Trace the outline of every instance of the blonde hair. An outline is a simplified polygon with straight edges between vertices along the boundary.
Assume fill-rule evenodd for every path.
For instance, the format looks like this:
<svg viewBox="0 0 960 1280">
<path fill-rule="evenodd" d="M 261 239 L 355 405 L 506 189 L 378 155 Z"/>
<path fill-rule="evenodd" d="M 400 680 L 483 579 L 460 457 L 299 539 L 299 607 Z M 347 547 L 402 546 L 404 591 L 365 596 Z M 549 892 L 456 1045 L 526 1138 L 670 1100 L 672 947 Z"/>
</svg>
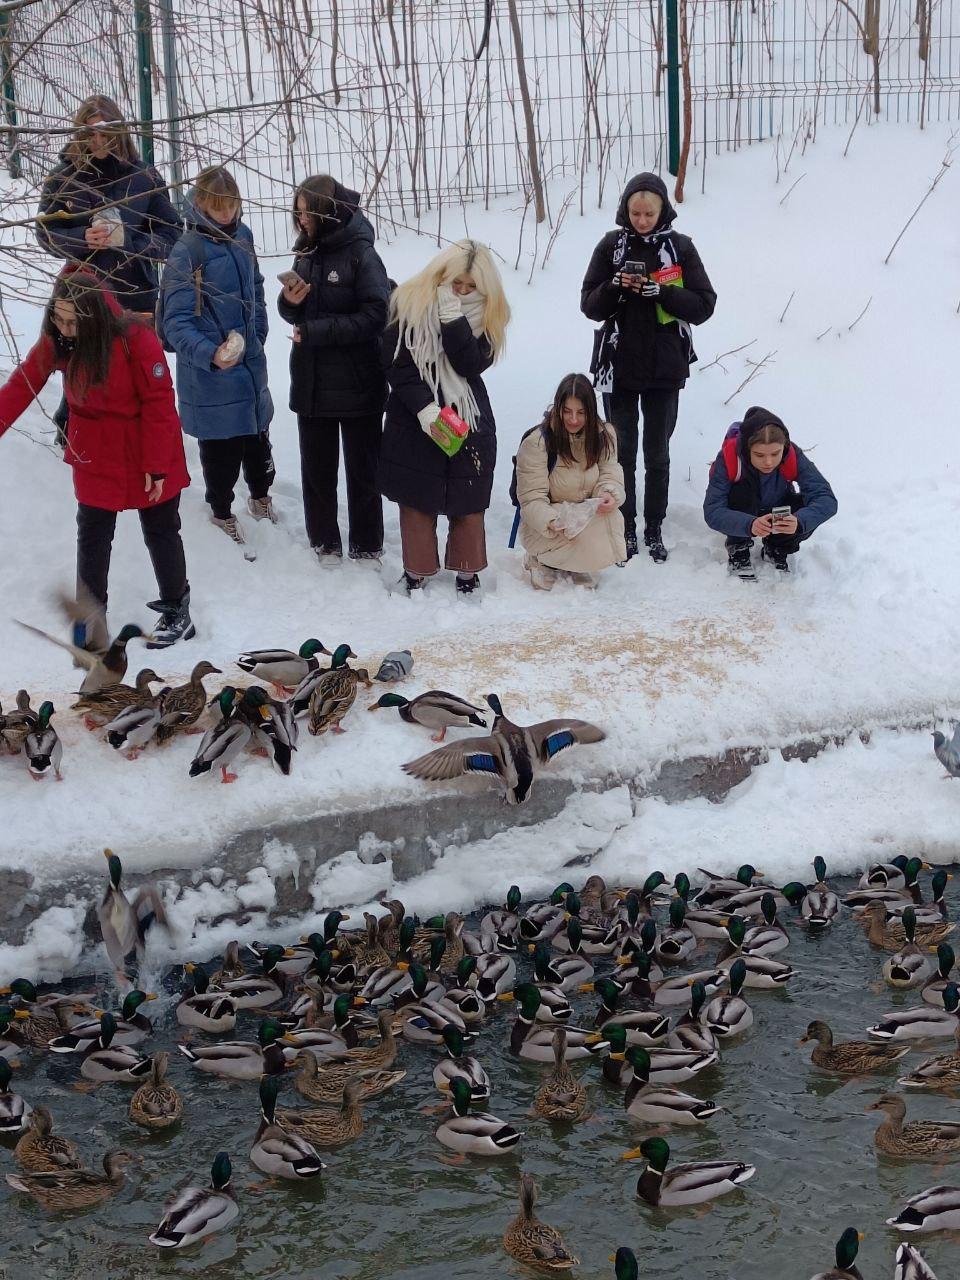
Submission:
<svg viewBox="0 0 960 1280">
<path fill-rule="evenodd" d="M 237 183 L 229 171 L 220 166 L 211 166 L 201 172 L 196 178 L 194 190 L 194 203 L 204 211 L 215 212 L 231 212 L 238 216 L 242 206 L 242 197 Z"/>
<path fill-rule="evenodd" d="M 67 160 L 76 167 L 82 167 L 90 158 L 89 133 L 88 126 L 91 120 L 98 118 L 109 123 L 111 153 L 120 159 L 129 163 L 139 162 L 139 154 L 119 106 L 113 99 L 101 94 L 94 94 L 83 100 L 78 106 L 73 119 L 75 134 L 68 144 L 65 152 Z"/>
<path fill-rule="evenodd" d="M 660 213 L 663 209 L 663 200 L 657 193 L 646 190 L 639 190 L 631 195 L 627 203 L 627 209 L 636 200 L 642 205 L 651 206 L 655 212 Z"/>
<path fill-rule="evenodd" d="M 452 244 L 439 253 L 417 274 L 396 288 L 390 301 L 390 321 L 398 323 L 401 332 L 419 329 L 427 320 L 436 303 L 437 289 L 444 284 L 451 284 L 459 276 L 470 275 L 475 282 L 478 294 L 484 299 L 482 331 L 490 345 L 495 362 L 505 351 L 505 333 L 512 314 L 505 296 L 499 272 L 489 249 L 476 241 L 467 239 Z"/>
</svg>

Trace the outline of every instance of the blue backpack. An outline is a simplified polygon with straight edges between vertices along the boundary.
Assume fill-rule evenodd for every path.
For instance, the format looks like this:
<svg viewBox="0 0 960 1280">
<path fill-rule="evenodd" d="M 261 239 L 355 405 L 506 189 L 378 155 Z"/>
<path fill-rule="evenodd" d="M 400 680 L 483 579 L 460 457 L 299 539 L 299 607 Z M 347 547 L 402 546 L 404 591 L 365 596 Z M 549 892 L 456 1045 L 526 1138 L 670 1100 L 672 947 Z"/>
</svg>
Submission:
<svg viewBox="0 0 960 1280">
<path fill-rule="evenodd" d="M 516 469 L 517 455 L 512 458 L 513 469 L 509 489 L 509 495 L 512 503 L 516 509 L 511 530 L 508 541 L 508 548 L 512 550 L 515 546 L 521 520 L 521 512 L 517 494 L 517 474 Z M 540 424 L 523 433 L 520 443 L 537 431 L 542 431 L 547 447 L 547 462 L 548 476 L 553 470 L 557 461 L 557 454 L 551 443 L 549 433 L 544 425 Z"/>
</svg>

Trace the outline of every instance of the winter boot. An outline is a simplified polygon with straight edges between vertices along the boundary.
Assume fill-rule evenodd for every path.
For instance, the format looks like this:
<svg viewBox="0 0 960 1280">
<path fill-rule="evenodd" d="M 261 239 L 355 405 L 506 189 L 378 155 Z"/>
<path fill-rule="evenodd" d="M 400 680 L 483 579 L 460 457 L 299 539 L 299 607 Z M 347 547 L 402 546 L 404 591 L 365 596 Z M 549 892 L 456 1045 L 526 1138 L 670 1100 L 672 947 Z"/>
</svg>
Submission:
<svg viewBox="0 0 960 1280">
<path fill-rule="evenodd" d="M 248 497 L 247 507 L 250 514 L 257 522 L 266 519 L 275 524 L 279 522 L 279 517 L 272 504 L 272 499 L 269 494 L 261 498 Z"/>
<path fill-rule="evenodd" d="M 575 585 L 582 586 L 591 589 L 596 589 L 599 584 L 599 580 L 597 576 L 590 573 L 573 571 L 568 574 L 569 580 Z"/>
<path fill-rule="evenodd" d="M 342 564 L 342 552 L 339 548 L 333 547 L 318 546 L 313 548 L 315 554 L 320 565 L 325 566 L 330 566 Z"/>
<path fill-rule="evenodd" d="M 211 523 L 221 530 L 232 540 L 239 545 L 245 545 L 246 541 L 241 527 L 236 517 L 232 514 L 225 518 L 220 518 L 215 516 L 211 516 Z"/>
<path fill-rule="evenodd" d="M 535 557 L 526 554 L 524 558 L 524 568 L 529 572 L 532 585 L 535 589 L 548 591 L 552 589 L 557 579 L 557 571 L 551 567 L 543 564 Z"/>
<path fill-rule="evenodd" d="M 425 579 L 405 571 L 398 584 L 403 588 L 407 596 L 411 596 L 414 592 L 423 590 Z"/>
<path fill-rule="evenodd" d="M 479 575 L 475 573 L 471 575 L 462 576 L 458 573 L 456 579 L 456 587 L 458 598 L 469 598 L 475 594 L 479 598 L 481 585 Z"/>
<path fill-rule="evenodd" d="M 731 546 L 728 551 L 728 571 L 746 580 L 755 580 L 751 557 L 751 550 L 749 545 Z"/>
<path fill-rule="evenodd" d="M 644 543 L 651 558 L 657 563 L 664 563 L 668 557 L 668 553 L 663 543 L 660 526 L 654 526 L 644 529 Z"/>
<path fill-rule="evenodd" d="M 780 547 L 771 547 L 765 544 L 762 548 L 761 553 L 761 558 L 770 562 L 776 570 L 785 573 L 789 573 L 790 569 L 787 557 L 788 553 Z"/>
<path fill-rule="evenodd" d="M 189 588 L 179 600 L 169 601 L 159 600 L 148 602 L 147 607 L 160 613 L 160 618 L 153 632 L 152 639 L 145 645 L 149 649 L 160 649 L 169 647 L 178 641 L 192 639 L 196 633 L 189 613 L 190 593 Z"/>
</svg>

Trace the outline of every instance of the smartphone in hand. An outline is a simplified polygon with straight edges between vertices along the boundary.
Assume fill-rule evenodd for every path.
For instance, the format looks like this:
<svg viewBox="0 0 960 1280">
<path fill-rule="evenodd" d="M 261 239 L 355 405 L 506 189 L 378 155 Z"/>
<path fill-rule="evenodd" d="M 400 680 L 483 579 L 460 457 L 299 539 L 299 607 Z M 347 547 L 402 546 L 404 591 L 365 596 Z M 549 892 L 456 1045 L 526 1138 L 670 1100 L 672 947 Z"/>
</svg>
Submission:
<svg viewBox="0 0 960 1280">
<path fill-rule="evenodd" d="M 772 520 L 774 525 L 781 519 L 789 517 L 792 513 L 790 506 L 786 505 L 772 507 L 771 513 Z"/>
<path fill-rule="evenodd" d="M 285 287 L 291 286 L 297 283 L 303 285 L 307 284 L 297 272 L 292 270 L 286 270 L 278 274 L 277 278 L 280 283 Z"/>
</svg>

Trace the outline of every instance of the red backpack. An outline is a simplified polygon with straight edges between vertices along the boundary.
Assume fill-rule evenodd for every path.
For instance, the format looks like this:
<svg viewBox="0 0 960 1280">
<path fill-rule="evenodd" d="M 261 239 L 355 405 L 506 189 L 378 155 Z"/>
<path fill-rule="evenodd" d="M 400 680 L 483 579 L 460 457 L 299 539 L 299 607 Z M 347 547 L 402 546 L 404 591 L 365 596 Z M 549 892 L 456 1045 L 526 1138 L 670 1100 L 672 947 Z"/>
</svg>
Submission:
<svg viewBox="0 0 960 1280">
<path fill-rule="evenodd" d="M 735 423 L 728 428 L 721 451 L 729 482 L 734 483 L 742 478 L 742 460 L 739 449 L 740 439 L 740 423 Z M 790 483 L 796 482 L 798 477 L 798 463 L 795 447 L 790 443 L 778 468 L 784 480 Z M 712 476 L 715 463 L 709 468 Z"/>
</svg>

